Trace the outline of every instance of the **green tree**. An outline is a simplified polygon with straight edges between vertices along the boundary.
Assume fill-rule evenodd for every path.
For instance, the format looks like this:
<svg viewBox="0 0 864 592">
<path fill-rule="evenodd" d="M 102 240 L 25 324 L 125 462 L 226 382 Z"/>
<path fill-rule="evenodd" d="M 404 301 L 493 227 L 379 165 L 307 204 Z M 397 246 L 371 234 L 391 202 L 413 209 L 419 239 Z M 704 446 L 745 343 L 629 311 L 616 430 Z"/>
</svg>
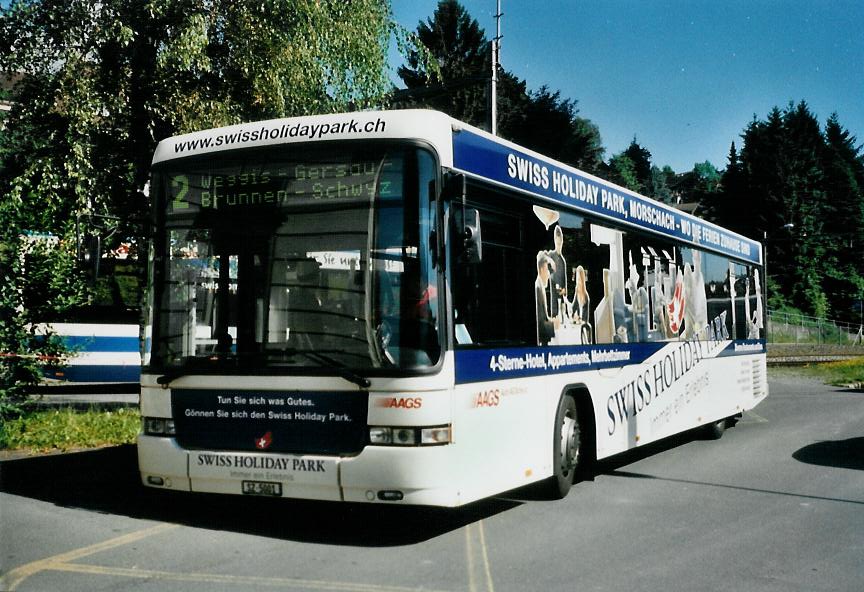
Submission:
<svg viewBox="0 0 864 592">
<path fill-rule="evenodd" d="M 742 200 L 745 194 L 745 179 L 743 166 L 739 157 L 735 142 L 731 144 L 726 167 L 721 175 L 718 190 L 709 197 L 703 210 L 705 216 L 722 226 L 732 228 L 735 224 L 735 213 L 743 211 L 744 205 Z"/>
<path fill-rule="evenodd" d="M 60 248 L 53 244 L 58 239 L 44 235 L 22 234 L 18 235 L 4 232 L 0 241 L 0 332 L 0 350 L 4 355 L 0 362 L 0 418 L 19 411 L 21 402 L 28 391 L 28 387 L 40 379 L 42 368 L 57 363 L 66 350 L 58 339 L 49 332 L 40 331 L 33 322 L 47 318 L 80 299 L 84 285 L 77 279 L 74 268 L 73 250 Z M 36 295 L 33 309 L 25 309 L 21 304 L 28 293 Z"/>
<path fill-rule="evenodd" d="M 358 109 L 381 105 L 389 88 L 386 50 L 394 33 L 404 47 L 411 39 L 394 24 L 388 0 L 149 0 L 106 0 L 96 3 L 83 0 L 15 0 L 0 13 L 0 72 L 22 77 L 12 92 L 14 105 L 0 137 L 0 243 L 2 279 L 7 288 L 0 295 L 0 351 L 22 353 L 36 346 L 31 339 L 20 337 L 27 324 L 37 319 L 38 305 L 24 300 L 26 274 L 38 274 L 36 258 L 26 271 L 20 261 L 23 231 L 33 230 L 58 236 L 52 264 L 40 259 L 47 269 L 58 270 L 74 256 L 76 219 L 97 214 L 111 240 L 141 244 L 142 227 L 130 222 L 143 217 L 149 209 L 144 191 L 155 144 L 171 134 L 256 119 Z M 78 286 L 64 294 L 83 294 Z M 0 390 L 11 387 L 5 375 Z"/>
<path fill-rule="evenodd" d="M 787 277 L 791 279 L 789 293 L 793 306 L 809 311 L 818 316 L 826 316 L 830 309 L 829 301 L 823 286 L 825 277 L 834 263 L 826 259 L 828 245 L 833 238 L 826 235 L 824 228 L 827 210 L 823 164 L 824 141 L 818 121 L 804 101 L 793 107 L 791 104 L 784 114 L 785 141 L 783 155 L 785 189 L 781 206 L 792 212 L 797 238 L 794 245 Z"/>
<path fill-rule="evenodd" d="M 687 175 L 692 178 L 692 188 L 689 193 L 687 201 L 701 203 L 710 203 L 719 190 L 721 178 L 720 173 L 710 161 L 705 161 L 700 163 L 696 163 L 693 169 Z"/>
<path fill-rule="evenodd" d="M 437 64 L 436 68 L 425 67 L 420 52 L 409 53 L 406 64 L 397 71 L 408 89 L 398 94 L 400 105 L 434 108 L 478 127 L 488 129 L 489 97 L 491 70 L 490 44 L 484 31 L 457 0 L 441 0 L 431 18 L 419 23 L 416 34 Z M 560 93 L 544 86 L 536 91 L 529 91 L 524 80 L 499 67 L 498 76 L 498 131 L 499 135 L 549 156 L 593 173 L 602 162 L 603 149 L 599 131 L 592 122 L 579 116 L 575 100 L 562 98 Z"/>
<path fill-rule="evenodd" d="M 738 223 L 731 227 L 748 237 L 759 238 L 768 230 L 780 229 L 792 223 L 791 219 L 783 217 L 790 212 L 779 206 L 783 199 L 784 190 L 783 159 L 782 151 L 785 141 L 784 136 L 783 113 L 776 106 L 769 113 L 765 121 L 758 121 L 755 116 L 742 135 L 743 143 L 740 156 L 745 182 L 738 200 L 747 209 L 731 212 L 731 217 L 738 217 Z M 750 215 L 741 215 L 745 211 Z"/>
<path fill-rule="evenodd" d="M 487 89 L 491 66 L 490 45 L 483 30 L 478 23 L 457 0 L 441 0 L 432 16 L 424 21 L 419 22 L 416 32 L 417 38 L 427 49 L 436 62 L 436 67 L 431 70 L 425 64 L 423 54 L 418 50 L 410 52 L 406 58 L 407 64 L 398 68 L 398 73 L 410 92 L 406 103 L 421 105 L 444 112 L 455 118 L 479 127 L 487 127 Z"/>
<path fill-rule="evenodd" d="M 652 167 L 650 151 L 638 143 L 635 136 L 626 150 L 622 153 L 633 163 L 633 168 L 636 179 L 638 189 L 634 190 L 653 198 L 652 189 L 653 191 L 652 175 L 651 171 Z"/>
<path fill-rule="evenodd" d="M 524 120 L 507 126 L 502 125 L 503 133 L 514 141 L 563 162 L 592 173 L 598 170 L 604 153 L 598 127 L 589 120 L 578 116 L 576 101 L 562 98 L 559 91 L 551 92 L 548 87 L 543 86 L 539 89 L 529 93 L 528 101 L 524 105 Z"/>
<path fill-rule="evenodd" d="M 676 203 L 680 196 L 676 195 L 674 189 L 677 179 L 677 174 L 669 165 L 665 165 L 662 169 L 656 166 L 651 166 L 651 189 L 650 193 L 653 198 L 665 203 Z"/>
<path fill-rule="evenodd" d="M 720 174 L 711 162 L 706 161 L 701 163 L 695 163 L 693 170 L 677 175 L 670 167 L 666 167 L 660 172 L 656 167 L 652 167 L 652 177 L 655 188 L 651 196 L 664 202 L 663 194 L 658 194 L 658 186 L 670 195 L 669 203 L 680 204 L 697 204 L 693 211 L 701 217 L 711 218 L 720 182 Z M 658 184 L 658 173 L 663 184 Z"/>
<path fill-rule="evenodd" d="M 830 239 L 827 243 L 827 257 L 830 263 L 824 283 L 826 292 L 830 295 L 832 308 L 837 316 L 855 322 L 854 309 L 864 296 L 864 262 L 860 255 L 864 245 L 864 163 L 861 158 L 861 147 L 856 145 L 856 138 L 843 128 L 836 113 L 830 116 L 825 127 L 824 173 L 825 177 L 826 209 L 824 231 Z"/>
<path fill-rule="evenodd" d="M 692 172 L 698 180 L 699 186 L 702 191 L 710 193 L 718 190 L 721 177 L 720 173 L 712 163 L 708 161 L 695 164 Z"/>
<path fill-rule="evenodd" d="M 0 20 L 1 69 L 25 75 L 15 92 L 17 104 L 6 125 L 12 130 L 41 132 L 38 137 L 16 143 L 18 156 L 8 176 L 22 181 L 22 194 L 32 192 L 45 202 L 76 211 L 83 209 L 111 213 L 118 196 L 131 196 L 144 188 L 154 143 L 170 134 L 264 118 L 348 110 L 379 105 L 388 89 L 386 51 L 393 26 L 388 2 L 377 0 L 338 1 L 272 0 L 156 0 L 146 3 L 129 0 L 110 0 L 96 4 L 80 0 L 37 0 L 13 3 Z M 57 174 L 60 188 L 46 196 L 46 187 L 33 191 L 38 179 Z M 51 157 L 34 164 L 34 154 Z"/>
<path fill-rule="evenodd" d="M 626 155 L 622 152 L 610 158 L 608 164 L 603 167 L 601 176 L 612 182 L 634 191 L 638 192 L 642 189 L 636 173 L 636 167 L 633 161 Z"/>
<path fill-rule="evenodd" d="M 721 179 L 721 187 L 711 211 L 717 221 L 747 236 L 766 241 L 770 304 L 775 307 L 790 306 L 812 314 L 851 318 L 852 305 L 860 297 L 864 283 L 859 253 L 864 225 L 864 195 L 861 190 L 864 169 L 855 139 L 840 125 L 836 115 L 829 118 L 824 133 L 806 102 L 772 109 L 765 120 L 754 119 L 745 129 L 740 154 L 732 148 L 728 165 Z"/>
</svg>

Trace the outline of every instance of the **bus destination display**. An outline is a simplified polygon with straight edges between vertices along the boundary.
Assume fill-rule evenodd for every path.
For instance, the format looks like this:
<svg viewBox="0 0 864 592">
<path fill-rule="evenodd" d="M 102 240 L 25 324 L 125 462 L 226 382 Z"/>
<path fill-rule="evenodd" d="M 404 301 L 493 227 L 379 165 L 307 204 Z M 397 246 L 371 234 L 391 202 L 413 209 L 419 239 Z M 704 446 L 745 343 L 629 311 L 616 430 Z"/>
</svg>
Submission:
<svg viewBox="0 0 864 592">
<path fill-rule="evenodd" d="M 194 171 L 169 176 L 168 213 L 192 213 L 203 210 L 215 210 L 226 211 L 266 206 L 275 207 L 284 206 L 301 201 L 327 201 L 375 198 L 376 192 L 383 197 L 393 193 L 392 173 L 393 163 L 388 159 L 349 162 L 288 163 L 259 167 L 237 172 L 226 169 L 202 172 Z"/>
</svg>

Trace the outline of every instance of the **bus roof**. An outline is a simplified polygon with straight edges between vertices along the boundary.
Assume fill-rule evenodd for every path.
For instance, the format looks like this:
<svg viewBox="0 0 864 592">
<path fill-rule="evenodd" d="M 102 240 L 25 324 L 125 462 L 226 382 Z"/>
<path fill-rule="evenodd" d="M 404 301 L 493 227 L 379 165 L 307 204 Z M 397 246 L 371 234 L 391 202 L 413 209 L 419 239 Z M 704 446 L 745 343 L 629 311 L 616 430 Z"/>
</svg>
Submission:
<svg viewBox="0 0 864 592">
<path fill-rule="evenodd" d="M 154 165 L 171 159 L 230 150 L 294 143 L 343 140 L 408 139 L 422 139 L 434 146 L 444 166 L 452 166 L 451 125 L 455 120 L 440 112 L 429 110 L 403 110 L 399 111 L 370 111 L 285 118 L 236 125 L 190 133 L 165 139 L 157 147 L 152 161 Z"/>
<path fill-rule="evenodd" d="M 441 165 L 464 173 L 468 176 L 529 194 L 545 202 L 587 212 L 735 258 L 758 264 L 762 263 L 762 247 L 758 242 L 579 170 L 432 110 L 402 110 L 398 111 L 373 111 L 285 118 L 218 128 L 168 138 L 158 144 L 152 164 L 190 156 L 247 148 L 305 142 L 345 140 L 400 139 L 421 140 L 431 145 L 437 152 Z"/>
</svg>

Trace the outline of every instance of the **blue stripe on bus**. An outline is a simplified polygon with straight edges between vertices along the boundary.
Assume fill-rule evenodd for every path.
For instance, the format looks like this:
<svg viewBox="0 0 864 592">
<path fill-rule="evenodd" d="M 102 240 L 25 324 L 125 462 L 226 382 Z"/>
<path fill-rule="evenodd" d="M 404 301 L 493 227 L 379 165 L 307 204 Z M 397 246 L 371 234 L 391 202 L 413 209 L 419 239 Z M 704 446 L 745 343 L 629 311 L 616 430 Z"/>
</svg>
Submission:
<svg viewBox="0 0 864 592">
<path fill-rule="evenodd" d="M 685 344 L 685 340 L 669 342 L 559 346 L 486 349 L 460 349 L 455 351 L 455 380 L 458 384 L 540 376 L 641 364 L 664 347 Z M 738 340 L 730 343 L 712 357 L 765 354 L 765 340 Z"/>
<path fill-rule="evenodd" d="M 455 361 L 456 383 L 465 383 L 504 379 L 529 377 L 614 367 L 640 363 L 668 344 L 663 342 L 651 343 L 556 346 L 490 349 L 465 349 L 455 351 Z"/>
<path fill-rule="evenodd" d="M 73 365 L 58 369 L 45 370 L 44 375 L 48 378 L 72 382 L 140 382 L 141 366 L 133 365 Z"/>
<path fill-rule="evenodd" d="M 729 344 L 723 351 L 719 353 L 717 357 L 723 357 L 741 355 L 766 354 L 766 341 L 763 339 L 749 339 L 747 340 L 736 340 Z"/>
<path fill-rule="evenodd" d="M 139 340 L 137 336 L 104 336 L 82 335 L 62 335 L 60 337 L 65 345 L 72 351 L 101 352 L 139 352 Z"/>
</svg>

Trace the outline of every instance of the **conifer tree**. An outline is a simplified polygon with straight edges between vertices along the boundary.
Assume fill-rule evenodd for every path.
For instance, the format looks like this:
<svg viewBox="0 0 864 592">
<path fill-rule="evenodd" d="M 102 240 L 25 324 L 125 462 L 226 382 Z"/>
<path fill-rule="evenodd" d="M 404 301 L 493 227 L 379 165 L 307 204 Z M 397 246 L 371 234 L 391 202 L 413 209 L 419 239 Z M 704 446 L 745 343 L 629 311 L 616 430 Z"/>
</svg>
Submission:
<svg viewBox="0 0 864 592">
<path fill-rule="evenodd" d="M 415 92 L 409 103 L 420 104 L 446 113 L 458 119 L 479 127 L 485 127 L 487 122 L 487 84 L 491 62 L 490 45 L 484 31 L 457 0 L 441 0 L 431 17 L 419 23 L 416 32 L 419 41 L 426 47 L 437 62 L 437 76 L 431 76 L 423 64 L 421 52 L 417 51 L 409 53 L 406 65 L 399 68 L 398 73 L 408 89 Z"/>
<path fill-rule="evenodd" d="M 864 259 L 860 256 L 864 248 L 864 165 L 861 160 L 860 147 L 855 145 L 856 138 L 841 126 L 836 113 L 830 116 L 825 127 L 824 173 L 825 177 L 826 209 L 824 231 L 829 238 L 826 258 L 829 265 L 825 280 L 825 288 L 831 299 L 832 308 L 836 316 L 856 320 L 853 309 L 860 304 L 864 295 Z"/>
<path fill-rule="evenodd" d="M 722 180 L 720 193 L 714 201 L 711 212 L 717 222 L 750 237 L 765 241 L 770 307 L 790 306 L 817 316 L 831 315 L 839 319 L 852 319 L 851 306 L 862 296 L 861 242 L 864 238 L 864 168 L 855 138 L 841 126 L 836 115 L 829 117 L 824 132 L 805 101 L 783 109 L 773 108 L 765 120 L 754 119 L 745 129 L 740 154 L 733 147 Z"/>
<path fill-rule="evenodd" d="M 638 189 L 635 189 L 639 192 L 653 197 L 652 191 L 653 187 L 651 171 L 652 164 L 651 159 L 652 156 L 650 151 L 638 143 L 635 135 L 628 148 L 624 150 L 623 155 L 627 157 L 633 164 Z"/>
<path fill-rule="evenodd" d="M 437 63 L 434 74 L 420 62 L 421 53 L 408 54 L 407 64 L 398 71 L 408 90 L 398 102 L 403 107 L 426 107 L 442 111 L 458 119 L 488 130 L 491 58 L 489 42 L 484 31 L 457 0 L 441 0 L 431 18 L 419 23 L 416 33 L 417 37 Z M 499 66 L 498 77 L 498 135 L 589 172 L 597 171 L 602 162 L 603 148 L 598 128 L 589 120 L 578 116 L 577 102 L 545 87 L 529 92 L 525 81 Z"/>
</svg>

